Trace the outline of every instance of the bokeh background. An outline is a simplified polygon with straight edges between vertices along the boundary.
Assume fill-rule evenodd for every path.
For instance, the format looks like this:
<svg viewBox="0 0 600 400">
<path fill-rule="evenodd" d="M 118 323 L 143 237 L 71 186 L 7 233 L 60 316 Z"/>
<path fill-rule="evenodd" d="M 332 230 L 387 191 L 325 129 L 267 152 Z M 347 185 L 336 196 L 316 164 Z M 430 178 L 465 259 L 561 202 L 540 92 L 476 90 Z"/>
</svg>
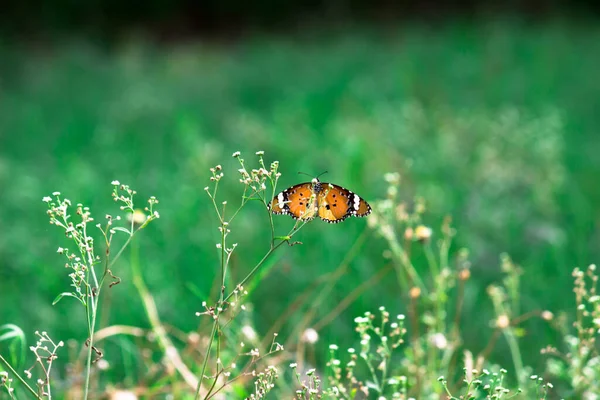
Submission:
<svg viewBox="0 0 600 400">
<path fill-rule="evenodd" d="M 66 0 L 10 2 L 0 16 L 0 324 L 15 323 L 28 333 L 44 329 L 60 340 L 85 338 L 85 315 L 74 301 L 50 305 L 58 293 L 68 290 L 69 281 L 56 247 L 66 244 L 59 230 L 49 225 L 41 198 L 57 190 L 73 201 L 88 204 L 98 219 L 114 211 L 110 181 L 117 179 L 134 187 L 142 198 L 157 195 L 161 217 L 140 235 L 138 242 L 144 277 L 158 305 L 163 322 L 187 332 L 197 328 L 195 313 L 210 292 L 218 273 L 217 220 L 205 193 L 210 167 L 220 163 L 225 168 L 224 199 L 235 202 L 241 194 L 232 153 L 239 150 L 248 162 L 262 149 L 267 161 L 279 160 L 282 188 L 306 179 L 296 174 L 329 171 L 323 179 L 345 186 L 371 201 L 385 197 L 384 173 L 396 171 L 402 175 L 401 196 L 409 201 L 418 195 L 428 204 L 427 224 L 436 227 L 450 214 L 458 231 L 454 250 L 469 247 L 473 269 L 465 301 L 465 333 L 475 351 L 486 346 L 493 310 L 484 290 L 499 277 L 499 254 L 506 252 L 523 268 L 522 309 L 562 311 L 573 306 L 571 270 L 599 260 L 600 148 L 600 29 L 596 7 L 549 0 L 506 2 L 500 7 L 477 1 L 452 3 L 339 0 L 331 2 L 223 2 L 151 1 L 142 6 L 114 1 L 75 3 Z M 314 319 L 327 315 L 343 298 L 386 266 L 385 243 L 368 229 L 364 220 L 350 219 L 341 224 L 309 223 L 297 237 L 305 244 L 280 251 L 251 294 L 251 324 L 263 335 L 280 316 L 287 315 L 279 335 L 293 334 L 311 304 L 287 314 L 287 307 L 320 277 L 336 269 L 359 240 L 359 250 Z M 318 349 L 333 343 L 349 346 L 354 342 L 352 318 L 384 304 L 392 313 L 405 311 L 405 299 L 390 275 L 384 275 L 319 332 Z M 239 245 L 232 272 L 234 277 L 243 277 L 268 248 L 269 227 L 259 206 L 250 206 L 231 230 Z M 134 290 L 125 256 L 113 271 L 124 280 L 110 292 L 110 307 L 104 323 L 149 327 Z M 529 365 L 542 365 L 539 349 L 555 339 L 545 323 L 527 323 L 522 343 Z M 506 350 L 500 342 L 495 354 L 497 362 L 505 362 Z M 283 230 L 291 225 L 286 216 L 275 219 Z"/>
</svg>

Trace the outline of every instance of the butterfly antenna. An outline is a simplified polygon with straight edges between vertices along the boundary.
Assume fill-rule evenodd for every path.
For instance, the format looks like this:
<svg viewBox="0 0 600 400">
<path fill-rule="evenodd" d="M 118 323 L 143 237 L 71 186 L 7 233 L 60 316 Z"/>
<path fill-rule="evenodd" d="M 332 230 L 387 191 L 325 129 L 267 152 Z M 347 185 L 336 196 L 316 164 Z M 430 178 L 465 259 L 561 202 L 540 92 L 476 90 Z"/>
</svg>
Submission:
<svg viewBox="0 0 600 400">
<path fill-rule="evenodd" d="M 306 175 L 312 178 L 313 178 L 313 175 L 308 174 L 304 172 L 298 172 L 298 174 L 301 174 Z M 317 179 L 323 175 L 329 172 L 327 171 L 325 171 L 321 173 L 316 177 Z"/>
</svg>

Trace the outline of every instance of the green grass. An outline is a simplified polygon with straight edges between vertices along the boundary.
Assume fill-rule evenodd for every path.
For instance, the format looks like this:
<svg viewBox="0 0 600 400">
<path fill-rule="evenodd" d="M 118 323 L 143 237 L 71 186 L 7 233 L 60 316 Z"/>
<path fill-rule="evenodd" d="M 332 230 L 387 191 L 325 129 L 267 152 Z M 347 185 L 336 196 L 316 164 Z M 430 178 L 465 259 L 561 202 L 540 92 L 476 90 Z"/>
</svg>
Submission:
<svg viewBox="0 0 600 400">
<path fill-rule="evenodd" d="M 458 231 L 454 252 L 463 245 L 471 249 L 472 277 L 466 289 L 463 329 L 471 346 L 480 351 L 489 339 L 488 321 L 495 317 L 485 287 L 499 277 L 499 255 L 506 251 L 524 270 L 521 295 L 522 311 L 546 308 L 555 312 L 571 307 L 571 268 L 598 261 L 597 235 L 600 195 L 597 174 L 600 170 L 599 101 L 600 30 L 596 27 L 554 23 L 530 28 L 513 23 L 483 23 L 472 26 L 457 24 L 430 28 L 414 26 L 391 32 L 368 31 L 307 37 L 258 37 L 230 45 L 199 43 L 158 47 L 133 41 L 107 51 L 84 42 L 34 47 L 10 43 L 1 50 L 2 91 L 0 103 L 0 186 L 2 190 L 0 253 L 0 323 L 15 323 L 26 333 L 46 329 L 56 340 L 85 339 L 85 317 L 73 300 L 50 306 L 56 295 L 68 289 L 67 271 L 55 249 L 63 244 L 47 221 L 42 197 L 58 189 L 74 201 L 86 202 L 99 218 L 111 208 L 110 183 L 114 178 L 132 185 L 144 198 L 155 194 L 160 200 L 161 219 L 136 240 L 144 277 L 164 323 L 188 332 L 199 324 L 195 316 L 218 274 L 218 223 L 203 189 L 208 183 L 209 167 L 222 163 L 228 173 L 238 168 L 230 153 L 239 150 L 248 156 L 264 149 L 268 161 L 281 161 L 281 188 L 307 178 L 296 175 L 299 170 L 315 175 L 328 169 L 324 178 L 349 188 L 369 200 L 385 197 L 384 172 L 399 171 L 403 177 L 399 195 L 410 202 L 415 195 L 423 196 L 430 210 L 425 224 L 438 227 L 445 215 L 452 215 Z M 386 266 L 384 241 L 365 230 L 365 220 L 351 219 L 341 224 L 310 223 L 296 237 L 304 243 L 278 253 L 250 295 L 257 329 L 262 335 L 317 278 L 337 269 L 358 240 L 365 240 L 308 326 L 327 314 L 346 296 Z M 397 313 L 406 311 L 406 296 L 389 273 L 320 331 L 322 349 L 332 342 L 348 347 L 353 342 L 351 319 L 381 305 Z M 251 204 L 233 232 L 232 241 L 241 243 L 231 267 L 232 282 L 241 279 L 268 249 L 269 225 L 259 224 L 262 209 Z M 109 292 L 110 307 L 104 323 L 149 326 L 136 296 L 126 257 L 113 270 L 124 281 Z M 528 365 L 541 366 L 540 348 L 557 337 L 543 323 L 529 322 L 521 344 Z M 279 335 L 288 337 L 306 313 L 310 304 L 287 316 Z M 508 363 L 507 345 L 501 339 L 495 352 L 498 362 Z M 223 187 L 231 202 L 238 198 L 234 178 Z M 277 224 L 292 226 L 287 217 L 276 217 Z"/>
</svg>

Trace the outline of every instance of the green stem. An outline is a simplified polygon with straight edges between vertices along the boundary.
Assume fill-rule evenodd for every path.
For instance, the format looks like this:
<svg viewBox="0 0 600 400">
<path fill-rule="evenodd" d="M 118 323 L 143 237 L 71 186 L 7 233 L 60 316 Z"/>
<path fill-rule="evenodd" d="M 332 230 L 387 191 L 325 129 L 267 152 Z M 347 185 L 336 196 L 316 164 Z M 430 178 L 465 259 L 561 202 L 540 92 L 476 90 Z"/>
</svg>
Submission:
<svg viewBox="0 0 600 400">
<path fill-rule="evenodd" d="M 378 378 L 377 380 L 377 375 L 375 370 L 371 364 L 367 359 L 364 359 L 371 374 L 371 376 L 373 380 L 373 382 L 378 389 L 378 392 L 381 396 L 383 389 L 380 385 Z"/>
<path fill-rule="evenodd" d="M 212 397 L 212 393 L 217 383 L 218 378 L 220 374 L 219 370 L 219 366 L 217 362 L 217 370 L 213 382 L 206 395 L 205 399 L 210 399 L 208 398 Z M 217 327 L 217 332 L 215 332 L 215 336 L 217 336 L 217 359 L 221 358 L 220 357 L 220 334 L 218 324 L 214 325 Z"/>
<path fill-rule="evenodd" d="M 202 368 L 200 376 L 198 380 L 198 386 L 197 384 L 195 399 L 198 400 L 200 397 L 200 392 L 206 369 L 210 352 L 214 339 L 217 327 L 217 320 L 213 324 L 213 325 L 209 343 L 204 359 Z"/>
<path fill-rule="evenodd" d="M 385 389 L 386 380 L 388 371 L 388 366 L 391 360 L 390 357 L 391 355 L 389 349 L 386 344 L 386 355 L 384 358 L 385 361 L 383 366 L 381 380 L 381 390 L 380 394 L 383 394 Z"/>
<path fill-rule="evenodd" d="M 426 243 L 424 246 L 425 254 L 430 268 L 434 286 L 434 294 L 433 292 L 436 315 L 435 319 L 438 325 L 435 328 L 438 333 L 445 332 L 444 325 L 444 318 L 443 314 L 444 304 L 443 305 L 444 300 L 442 294 L 445 288 L 444 287 L 445 279 L 440 274 L 442 270 L 439 268 L 432 250 L 430 243 Z"/>
<path fill-rule="evenodd" d="M 123 245 L 114 257 L 110 263 L 107 263 L 109 269 L 112 267 L 122 254 L 125 249 L 129 244 L 133 238 L 135 234 L 135 232 L 131 233 L 131 234 Z"/>
<path fill-rule="evenodd" d="M 427 260 L 431 270 L 431 274 L 434 278 L 434 279 L 439 276 L 440 270 L 434 256 L 433 251 L 429 242 L 425 243 L 424 244 L 424 249 Z"/>
<path fill-rule="evenodd" d="M 523 370 L 523 364 L 518 344 L 512 329 L 504 329 L 503 332 L 507 340 L 515 368 L 517 380 L 521 386 L 524 386 L 523 377 L 524 379 Z"/>
<path fill-rule="evenodd" d="M 286 241 L 282 241 L 270 249 L 265 255 L 243 280 L 237 286 L 241 286 L 245 285 L 248 280 L 252 278 L 252 277 L 265 262 L 273 253 L 276 249 L 280 247 Z M 235 292 L 235 288 L 223 300 L 225 303 Z"/>
<path fill-rule="evenodd" d="M 199 381 L 197 386 L 196 391 L 195 399 L 198 400 L 200 397 L 200 392 L 202 384 L 206 370 L 211 349 L 213 344 L 219 321 L 219 314 L 217 314 L 217 317 L 213 323 L 210 339 L 204 359 Z M 237 286 L 243 286 L 258 270 L 273 253 L 276 249 L 280 247 L 284 242 L 284 240 L 276 245 L 271 247 L 265 255 L 256 265 L 250 272 Z M 221 304 L 225 303 L 228 299 L 232 297 L 236 289 L 233 289 L 226 297 L 222 298 Z"/>
<path fill-rule="evenodd" d="M 233 296 L 239 286 L 245 285 L 247 281 L 251 279 L 259 269 L 273 253 L 278 248 L 285 242 L 291 239 L 292 233 L 288 238 L 275 245 L 274 226 L 271 211 L 268 206 L 266 208 L 269 218 L 271 229 L 271 241 L 269 250 L 244 279 L 226 296 L 224 295 L 225 287 L 226 272 L 229 259 L 230 253 L 226 256 L 226 232 L 227 226 L 225 223 L 225 204 L 221 213 L 216 203 L 216 199 L 218 184 L 218 179 L 215 183 L 215 188 L 212 194 L 209 194 L 218 217 L 221 223 L 222 230 L 221 245 L 221 280 L 220 297 L 217 308 L 222 306 L 227 300 Z M 209 343 L 204 358 L 201 372 L 196 389 L 195 400 L 200 399 L 200 393 L 211 351 L 219 325 L 220 311 L 216 310 L 216 315 L 213 324 Z M 228 223 L 230 223 L 246 203 L 245 198 L 245 190 L 241 206 L 237 209 Z M 210 397 L 211 393 L 215 386 L 216 382 L 216 378 L 206 395 L 206 399 Z M 267 204 L 265 199 L 259 196 L 259 198 L 266 206 Z M 277 179 L 272 184 L 273 190 L 275 190 Z M 242 168 L 245 168 L 243 162 L 240 160 Z M 220 339 L 218 345 L 218 352 L 220 348 Z"/>
<path fill-rule="evenodd" d="M 99 284 L 95 271 L 94 266 L 95 261 L 92 254 L 88 252 L 88 280 L 90 275 L 93 281 L 93 286 L 86 285 L 89 300 L 86 304 L 86 312 L 88 320 L 88 329 L 89 341 L 86 361 L 85 382 L 83 399 L 87 400 L 89 393 L 89 386 L 90 382 L 92 358 L 94 341 L 94 337 L 97 313 L 97 309 L 101 288 L 101 284 Z M 87 238 L 86 226 L 84 223 L 84 238 Z M 106 265 L 109 263 L 108 254 L 106 260 Z M 109 248 L 107 244 L 107 255 Z M 94 294 L 94 287 L 96 291 Z"/>
<path fill-rule="evenodd" d="M 411 283 L 418 286 L 421 290 L 424 295 L 428 293 L 427 289 L 410 260 L 406 253 L 395 239 L 389 241 L 390 249 L 392 252 L 399 260 L 412 281 Z M 401 284 L 406 290 L 411 289 L 406 287 L 406 282 L 403 276 L 402 271 L 397 269 L 397 273 Z"/>
<path fill-rule="evenodd" d="M 89 391 L 89 387 L 91 371 L 91 365 L 93 349 L 94 342 L 93 337 L 94 331 L 95 329 L 96 317 L 97 295 L 91 294 L 91 301 L 86 304 L 92 304 L 86 308 L 88 312 L 88 319 L 89 323 L 88 326 L 89 340 L 87 353 L 86 366 L 85 379 L 84 394 L 83 399 L 86 400 L 88 397 Z M 92 309 L 90 314 L 90 307 Z"/>
<path fill-rule="evenodd" d="M 164 353 L 166 359 L 181 376 L 187 385 L 195 388 L 198 384 L 196 377 L 187 367 L 169 337 L 165 328 L 160 319 L 156 304 L 149 290 L 145 284 L 140 267 L 139 254 L 139 245 L 135 240 L 132 244 L 131 259 L 130 263 L 133 283 L 137 290 L 151 327 L 157 339 L 158 344 Z"/>
<path fill-rule="evenodd" d="M 41 398 L 33 388 L 16 372 L 8 362 L 6 359 L 5 360 L 1 354 L 0 356 L 0 361 L 25 387 L 36 399 L 41 399 Z"/>
</svg>

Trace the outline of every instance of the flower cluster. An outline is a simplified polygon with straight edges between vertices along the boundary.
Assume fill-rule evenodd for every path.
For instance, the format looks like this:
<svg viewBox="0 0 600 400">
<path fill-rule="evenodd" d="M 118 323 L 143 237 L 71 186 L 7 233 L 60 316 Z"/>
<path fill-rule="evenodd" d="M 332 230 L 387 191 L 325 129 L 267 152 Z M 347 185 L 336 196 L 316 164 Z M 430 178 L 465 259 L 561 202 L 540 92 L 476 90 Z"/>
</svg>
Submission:
<svg viewBox="0 0 600 400">
<path fill-rule="evenodd" d="M 271 365 L 270 365 L 256 375 L 257 378 L 254 383 L 255 387 L 254 393 L 245 399 L 249 400 L 262 399 L 266 397 L 269 392 L 275 387 L 275 380 L 279 377 L 277 368 Z"/>
<path fill-rule="evenodd" d="M 425 201 L 421 198 L 417 197 L 414 201 L 411 213 L 409 211 L 406 203 L 399 200 L 398 196 L 400 183 L 400 175 L 397 173 L 386 173 L 384 178 L 388 184 L 387 194 L 386 198 L 373 203 L 373 208 L 374 212 L 368 217 L 368 223 L 371 228 L 376 229 L 378 233 L 388 241 L 396 241 L 397 231 L 407 241 L 413 241 L 426 242 L 430 240 L 433 233 L 432 229 L 421 222 L 422 216 L 426 210 Z"/>
<path fill-rule="evenodd" d="M 307 379 L 303 380 L 301 375 L 297 369 L 297 363 L 293 363 L 289 365 L 293 370 L 300 388 L 295 391 L 296 399 L 309 400 L 319 399 L 322 398 L 321 381 L 320 377 L 316 373 L 316 369 L 312 368 L 306 371 L 306 375 Z"/>
<path fill-rule="evenodd" d="M 30 380 L 32 377 L 32 371 L 36 365 L 39 365 L 43 375 L 43 379 L 39 378 L 36 383 L 40 392 L 44 396 L 50 397 L 51 383 L 50 385 L 51 372 L 53 361 L 57 359 L 57 350 L 65 345 L 62 341 L 55 343 L 45 331 L 41 332 L 36 331 L 35 333 L 38 338 L 35 346 L 30 346 L 30 350 L 34 353 L 36 359 L 34 364 L 28 369 L 23 372 Z"/>
<path fill-rule="evenodd" d="M 329 382 L 331 386 L 327 393 L 335 398 L 345 398 L 351 391 L 356 390 L 361 391 L 366 397 L 373 391 L 379 396 L 391 395 L 393 399 L 399 398 L 405 392 L 407 380 L 405 376 L 390 376 L 390 369 L 393 350 L 403 344 L 406 331 L 404 324 L 406 316 L 399 314 L 392 323 L 389 312 L 382 305 L 378 318 L 373 314 L 367 311 L 363 316 L 355 318 L 356 328 L 360 338 L 360 349 L 357 355 L 355 348 L 349 348 L 348 352 L 350 359 L 345 366 L 345 374 L 343 373 L 342 362 L 337 356 L 338 346 L 334 344 L 330 345 L 330 359 L 327 364 L 331 371 Z M 368 370 L 370 375 L 367 382 L 356 377 L 354 371 L 360 358 Z"/>
<path fill-rule="evenodd" d="M 267 183 L 269 182 L 274 186 L 277 180 L 282 175 L 278 171 L 279 165 L 279 161 L 274 161 L 270 164 L 270 168 L 267 169 L 263 156 L 264 156 L 264 151 L 255 152 L 258 157 L 259 168 L 255 168 L 248 171 L 245 165 L 244 159 L 240 158 L 240 152 L 233 153 L 233 157 L 237 159 L 240 164 L 238 171 L 241 175 L 239 181 L 246 186 L 251 188 L 255 192 L 263 191 L 267 189 Z"/>
<path fill-rule="evenodd" d="M 144 207 L 144 211 L 148 214 L 146 216 L 142 211 L 134 209 L 133 197 L 138 193 L 128 186 L 130 185 L 122 184 L 117 180 L 110 182 L 113 186 L 113 191 L 112 196 L 115 202 L 122 202 L 120 209 L 129 212 L 131 216 L 128 220 L 134 225 L 140 226 L 140 228 L 145 226 L 154 219 L 158 219 L 161 215 L 153 207 L 160 202 L 158 200 L 155 196 L 152 196 L 147 200 L 148 206 Z M 110 215 L 107 215 L 107 219 L 110 219 Z"/>
<path fill-rule="evenodd" d="M 63 293 L 56 298 L 55 303 L 65 296 L 76 297 L 85 307 L 89 295 L 96 295 L 99 288 L 94 273 L 91 278 L 89 273 L 101 260 L 100 256 L 95 253 L 94 239 L 88 229 L 90 223 L 94 222 L 90 209 L 79 202 L 75 207 L 76 222 L 68 212 L 72 204 L 70 200 L 62 197 L 60 192 L 55 192 L 50 196 L 46 196 L 42 199 L 48 206 L 47 214 L 51 224 L 63 228 L 66 237 L 74 242 L 76 250 L 72 251 L 66 247 L 59 247 L 56 252 L 65 256 L 67 260 L 65 267 L 73 271 L 69 274 L 74 292 L 68 293 Z M 104 227 L 99 223 L 95 225 L 101 232 L 104 238 L 108 256 L 113 235 L 120 231 L 125 233 L 130 237 L 134 235 L 135 231 L 144 227 L 150 222 L 160 217 L 159 213 L 154 208 L 158 201 L 154 195 L 148 199 L 148 205 L 145 209 L 147 216 L 143 211 L 135 210 L 133 197 L 137 192 L 128 186 L 115 180 L 111 183 L 113 187 L 112 196 L 115 202 L 122 203 L 120 209 L 129 213 L 130 227 L 114 226 L 121 220 L 120 216 L 113 217 L 110 213 L 105 216 L 106 222 Z M 120 281 L 107 269 L 106 273 L 111 275 L 114 279 L 113 283 Z M 142 214 L 141 219 L 135 216 Z M 90 278 L 94 281 L 90 284 Z"/>
<path fill-rule="evenodd" d="M 541 351 L 546 355 L 555 356 L 548 359 L 547 364 L 548 371 L 553 375 L 570 382 L 575 392 L 582 398 L 594 398 L 600 391 L 600 353 L 598 349 L 598 343 L 600 339 L 600 295 L 598 291 L 598 282 L 599 278 L 596 265 L 592 264 L 586 269 L 575 268 L 572 273 L 574 280 L 574 290 L 576 305 L 576 318 L 572 325 L 568 323 L 566 319 L 562 319 L 559 328 L 567 333 L 564 338 L 565 349 L 564 353 L 550 346 Z M 551 317 L 542 313 L 542 318 Z"/>
<path fill-rule="evenodd" d="M 246 307 L 242 302 L 243 298 L 248 295 L 248 291 L 244 289 L 244 286 L 238 284 L 232 293 L 231 299 L 226 302 L 223 302 L 222 305 L 212 306 L 208 306 L 207 302 L 203 300 L 202 305 L 204 311 L 196 312 L 196 316 L 209 315 L 213 320 L 217 320 L 218 318 L 224 311 L 228 310 L 230 311 L 229 320 L 233 320 L 237 314 L 238 310 L 245 311 Z"/>
<path fill-rule="evenodd" d="M 100 256 L 95 254 L 94 243 L 94 239 L 88 232 L 88 224 L 94 221 L 89 209 L 81 204 L 77 204 L 76 209 L 76 214 L 79 218 L 78 222 L 72 221 L 72 217 L 69 213 L 69 208 L 72 202 L 66 198 L 61 198 L 60 192 L 55 192 L 51 195 L 55 197 L 46 196 L 42 200 L 48 204 L 47 214 L 50 219 L 50 224 L 60 227 L 65 231 L 65 236 L 76 244 L 77 252 L 72 252 L 67 248 L 59 247 L 56 252 L 63 255 L 68 259 L 64 266 L 72 271 L 69 275 L 71 281 L 71 286 L 74 287 L 74 292 L 70 296 L 78 298 L 84 305 L 86 302 L 86 298 L 89 287 L 86 281 L 88 270 L 100 261 Z"/>
<path fill-rule="evenodd" d="M 14 389 L 12 386 L 13 379 L 9 377 L 8 372 L 4 371 L 0 371 L 0 387 L 4 387 L 10 399 L 14 399 Z"/>
</svg>

